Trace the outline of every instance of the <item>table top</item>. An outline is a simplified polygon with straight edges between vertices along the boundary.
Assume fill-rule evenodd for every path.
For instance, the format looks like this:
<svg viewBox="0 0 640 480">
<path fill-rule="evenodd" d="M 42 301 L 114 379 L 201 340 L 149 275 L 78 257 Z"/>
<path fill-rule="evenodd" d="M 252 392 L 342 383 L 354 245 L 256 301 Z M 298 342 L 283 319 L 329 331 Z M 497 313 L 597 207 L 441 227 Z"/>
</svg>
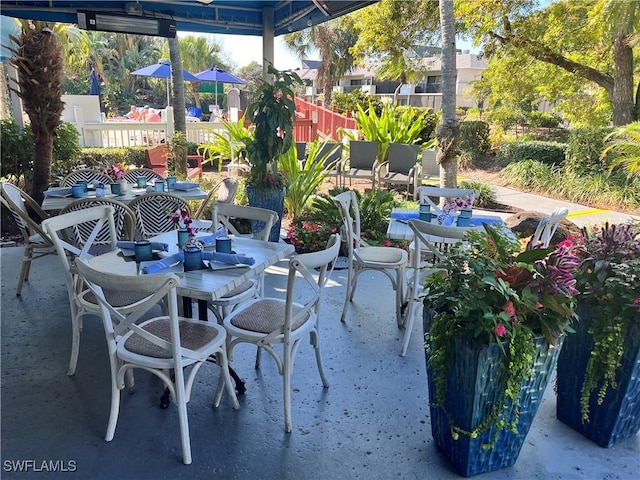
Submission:
<svg viewBox="0 0 640 480">
<path fill-rule="evenodd" d="M 413 232 L 407 223 L 408 219 L 413 218 L 419 218 L 419 212 L 399 209 L 394 209 L 392 212 L 392 217 L 390 220 L 386 234 L 387 238 L 399 240 L 413 240 Z M 490 223 L 495 223 L 504 224 L 503 220 L 501 216 L 483 213 L 475 213 L 475 210 L 473 216 L 478 220 L 485 219 Z M 469 227 L 459 227 L 462 228 L 483 228 L 481 224 Z M 435 216 L 432 220 L 433 223 L 437 223 Z M 396 215 L 404 218 L 394 218 Z M 406 216 L 402 214 L 406 212 Z"/>
<path fill-rule="evenodd" d="M 41 208 L 46 211 L 60 210 L 71 203 L 79 199 L 72 196 L 59 197 L 53 196 L 45 196 L 43 203 Z M 129 185 L 127 192 L 121 195 L 114 195 L 106 192 L 104 198 L 109 198 L 127 204 L 136 198 L 148 192 L 143 188 L 137 188 L 133 185 Z M 172 190 L 169 192 L 186 200 L 202 200 L 206 199 L 208 194 L 199 188 L 190 190 Z M 90 190 L 84 198 L 96 198 L 95 191 Z M 109 191 L 108 187 L 106 190 Z"/>
<path fill-rule="evenodd" d="M 214 271 L 206 269 L 184 272 L 181 264 L 162 270 L 156 274 L 174 273 L 180 278 L 177 288 L 178 295 L 200 300 L 213 301 L 223 296 L 244 282 L 257 276 L 268 267 L 289 256 L 295 251 L 293 246 L 285 243 L 267 242 L 244 237 L 232 237 L 232 247 L 235 252 L 254 258 L 255 263 L 249 267 L 234 268 Z M 90 259 L 89 263 L 93 268 L 103 271 L 124 275 L 137 275 L 137 267 L 134 259 L 123 256 L 119 249 Z M 150 241 L 167 243 L 169 247 L 168 256 L 178 252 L 176 230 L 153 237 Z M 205 233 L 198 236 L 206 236 L 210 234 Z"/>
</svg>

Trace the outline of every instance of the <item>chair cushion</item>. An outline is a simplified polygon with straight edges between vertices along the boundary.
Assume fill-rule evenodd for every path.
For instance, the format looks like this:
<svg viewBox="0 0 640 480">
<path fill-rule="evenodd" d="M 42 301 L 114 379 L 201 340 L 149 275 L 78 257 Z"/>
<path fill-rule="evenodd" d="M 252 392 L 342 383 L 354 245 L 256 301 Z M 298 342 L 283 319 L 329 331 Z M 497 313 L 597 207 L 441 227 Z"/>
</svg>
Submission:
<svg viewBox="0 0 640 480">
<path fill-rule="evenodd" d="M 358 257 L 364 262 L 381 263 L 393 265 L 403 265 L 407 260 L 407 252 L 399 248 L 391 247 L 362 247 L 357 250 Z"/>
<path fill-rule="evenodd" d="M 285 310 L 285 300 L 267 298 L 257 301 L 233 316 L 230 323 L 234 326 L 249 331 L 267 334 L 284 326 Z M 292 326 L 292 331 L 297 330 L 310 316 L 306 315 Z M 293 306 L 293 315 L 299 312 L 302 307 L 295 304 Z"/>
<path fill-rule="evenodd" d="M 255 283 L 251 281 L 246 281 L 241 284 L 226 294 L 221 297 L 221 298 L 225 299 L 237 296 L 251 289 L 255 286 Z"/>
<path fill-rule="evenodd" d="M 197 350 L 214 340 L 218 335 L 219 331 L 203 322 L 180 320 L 179 325 L 181 346 L 193 350 Z M 172 352 L 154 344 L 134 333 L 124 342 L 124 348 L 130 352 L 150 357 L 166 359 L 174 357 Z M 159 317 L 143 325 L 142 328 L 151 334 L 170 342 L 170 324 L 167 317 Z"/>
<path fill-rule="evenodd" d="M 134 304 L 150 295 L 147 293 L 122 291 L 113 291 L 107 289 L 103 292 L 108 303 L 115 308 Z M 93 292 L 89 290 L 84 290 L 80 296 L 81 300 L 89 304 L 97 306 L 98 302 Z"/>
</svg>

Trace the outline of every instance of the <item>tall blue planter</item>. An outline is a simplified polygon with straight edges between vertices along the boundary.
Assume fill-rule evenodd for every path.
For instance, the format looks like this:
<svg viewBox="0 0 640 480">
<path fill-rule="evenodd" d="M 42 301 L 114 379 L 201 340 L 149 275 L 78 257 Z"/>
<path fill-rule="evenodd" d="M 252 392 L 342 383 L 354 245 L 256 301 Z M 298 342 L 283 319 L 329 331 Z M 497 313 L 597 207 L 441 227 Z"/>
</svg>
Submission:
<svg viewBox="0 0 640 480">
<path fill-rule="evenodd" d="M 577 312 L 580 318 L 576 329 L 576 333 L 568 336 L 558 361 L 557 372 L 557 418 L 602 447 L 608 448 L 618 441 L 636 434 L 640 431 L 640 329 L 637 324 L 632 324 L 626 338 L 621 366 L 617 372 L 616 378 L 618 385 L 617 389 L 608 388 L 602 405 L 598 405 L 595 390 L 591 395 L 589 403 L 589 422 L 583 422 L 581 416 L 580 399 L 587 365 L 593 346 L 592 336 L 588 332 L 593 320 L 591 307 L 579 303 Z"/>
<path fill-rule="evenodd" d="M 519 396 L 520 414 L 517 426 L 518 434 L 504 428 L 498 435 L 495 445 L 490 449 L 484 449 L 483 444 L 491 444 L 495 434 L 495 427 L 490 428 L 476 438 L 461 434 L 457 440 L 453 439 L 448 416 L 442 408 L 433 406 L 436 401 L 436 389 L 433 372 L 428 366 L 429 359 L 427 354 L 427 369 L 432 433 L 436 446 L 449 460 L 460 474 L 467 477 L 506 468 L 515 464 L 539 406 L 557 360 L 562 342 L 561 337 L 558 347 L 553 347 L 543 338 L 537 338 L 536 343 L 536 354 L 533 378 L 523 382 Z M 447 374 L 447 398 L 445 408 L 456 425 L 470 432 L 486 417 L 499 397 L 504 378 L 501 366 L 504 355 L 499 345 L 479 346 L 465 336 L 455 336 L 456 357 Z M 431 322 L 430 312 L 425 307 L 424 316 L 425 333 L 429 329 Z M 515 412 L 514 406 L 508 406 L 508 416 L 511 420 Z"/>
<path fill-rule="evenodd" d="M 277 188 L 273 187 L 265 188 L 258 188 L 254 186 L 247 186 L 246 191 L 250 207 L 251 206 L 268 209 L 276 212 L 279 218 L 272 228 L 269 237 L 269 241 L 277 243 L 280 239 L 280 233 L 282 218 L 284 211 L 284 201 L 286 190 L 285 188 Z M 264 222 L 254 222 L 252 224 L 252 233 L 258 232 L 264 228 Z"/>
</svg>

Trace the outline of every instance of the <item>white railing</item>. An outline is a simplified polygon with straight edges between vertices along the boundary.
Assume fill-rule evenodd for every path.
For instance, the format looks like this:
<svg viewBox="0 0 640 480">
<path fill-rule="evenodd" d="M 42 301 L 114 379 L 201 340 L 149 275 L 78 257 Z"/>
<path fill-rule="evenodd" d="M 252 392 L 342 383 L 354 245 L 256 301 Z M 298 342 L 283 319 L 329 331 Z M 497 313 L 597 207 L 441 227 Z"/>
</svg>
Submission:
<svg viewBox="0 0 640 480">
<path fill-rule="evenodd" d="M 174 128 L 172 111 L 167 108 L 165 116 L 167 122 L 148 122 L 130 121 L 125 119 L 109 120 L 102 122 L 83 122 L 81 117 L 76 117 L 78 121 L 74 123 L 80 135 L 79 143 L 84 147 L 102 147 L 107 148 L 133 146 L 148 146 L 160 143 L 173 136 Z M 221 122 L 187 122 L 186 127 L 187 140 L 199 144 L 215 140 L 213 132 L 221 133 L 227 130 Z"/>
</svg>

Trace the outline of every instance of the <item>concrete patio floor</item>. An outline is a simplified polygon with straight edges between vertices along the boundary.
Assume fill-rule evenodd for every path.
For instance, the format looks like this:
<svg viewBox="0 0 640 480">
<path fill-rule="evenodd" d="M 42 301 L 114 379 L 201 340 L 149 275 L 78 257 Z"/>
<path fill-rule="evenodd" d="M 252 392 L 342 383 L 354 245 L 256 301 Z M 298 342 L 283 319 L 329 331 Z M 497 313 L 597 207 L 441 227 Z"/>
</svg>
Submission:
<svg viewBox="0 0 640 480">
<path fill-rule="evenodd" d="M 325 371 L 332 386 L 322 389 L 311 347 L 305 342 L 298 352 L 292 383 L 293 433 L 284 434 L 281 380 L 271 359 L 264 354 L 261 370 L 254 370 L 254 350 L 247 346 L 236 349 L 233 365 L 246 382 L 247 393 L 240 397 L 241 409 L 234 412 L 226 396 L 217 410 L 210 406 L 218 376 L 217 366 L 207 364 L 200 372 L 188 407 L 190 423 L 193 465 L 182 465 L 177 412 L 173 404 L 165 411 L 157 408 L 163 388 L 158 379 L 138 370 L 135 394 L 124 393 L 114 441 L 104 442 L 110 402 L 109 368 L 102 328 L 97 318 L 86 318 L 82 336 L 78 371 L 72 378 L 66 375 L 71 339 L 68 301 L 58 259 L 53 255 L 35 261 L 21 298 L 14 295 L 23 248 L 0 248 L 1 276 L 1 478 L 69 478 L 69 474 L 82 479 L 346 479 L 446 479 L 461 478 L 436 448 L 431 438 L 421 321 L 416 322 L 406 358 L 399 355 L 403 333 L 395 326 L 393 296 L 388 280 L 379 273 L 362 274 L 347 324 L 339 322 L 346 281 L 346 270 L 334 270 L 322 304 L 322 340 Z M 638 479 L 640 472 L 640 434 L 604 450 L 556 419 L 553 385 L 549 386 L 517 462 L 514 467 L 476 477 L 491 479 Z M 559 204 L 517 195 L 502 189 L 500 201 L 531 210 L 550 211 Z M 267 274 L 266 294 L 283 295 L 286 279 L 286 263 L 280 263 Z M 589 212 L 575 216 L 583 225 L 590 222 Z M 608 219 L 619 221 L 629 217 L 605 212 Z M 572 206 L 570 212 L 587 212 L 586 207 Z M 43 471 L 43 467 L 57 467 L 58 472 Z"/>
</svg>

